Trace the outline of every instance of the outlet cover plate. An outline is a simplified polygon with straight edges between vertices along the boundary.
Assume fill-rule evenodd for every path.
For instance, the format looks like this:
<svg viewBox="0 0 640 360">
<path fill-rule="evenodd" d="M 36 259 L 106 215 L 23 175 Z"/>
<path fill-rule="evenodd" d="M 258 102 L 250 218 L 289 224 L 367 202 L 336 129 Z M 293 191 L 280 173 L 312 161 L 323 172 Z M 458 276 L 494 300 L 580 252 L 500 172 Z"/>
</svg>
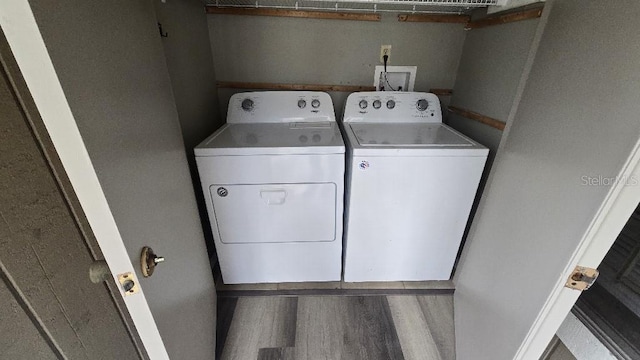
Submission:
<svg viewBox="0 0 640 360">
<path fill-rule="evenodd" d="M 381 45 L 380 56 L 380 63 L 384 63 L 384 58 L 383 58 L 385 54 L 388 55 L 388 59 L 387 64 L 390 64 L 391 56 L 391 50 L 392 46 L 390 45 Z"/>
</svg>

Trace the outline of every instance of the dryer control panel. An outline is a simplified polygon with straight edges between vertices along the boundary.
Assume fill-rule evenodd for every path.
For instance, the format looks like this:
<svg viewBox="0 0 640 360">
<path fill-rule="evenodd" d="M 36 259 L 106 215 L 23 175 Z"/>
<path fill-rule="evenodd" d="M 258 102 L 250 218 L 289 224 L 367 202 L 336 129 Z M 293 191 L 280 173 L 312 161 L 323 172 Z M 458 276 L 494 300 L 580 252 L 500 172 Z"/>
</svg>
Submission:
<svg viewBox="0 0 640 360">
<path fill-rule="evenodd" d="M 227 115 L 227 123 L 282 123 L 335 121 L 335 115 L 332 100 L 328 94 L 324 92 L 300 91 L 264 91 L 262 92 L 247 92 L 235 94 L 230 98 Z"/>
<path fill-rule="evenodd" d="M 379 122 L 383 123 L 398 122 L 417 122 L 442 123 L 442 114 L 439 100 L 437 96 L 431 93 L 417 92 L 357 92 L 350 94 L 345 105 L 344 122 Z"/>
</svg>

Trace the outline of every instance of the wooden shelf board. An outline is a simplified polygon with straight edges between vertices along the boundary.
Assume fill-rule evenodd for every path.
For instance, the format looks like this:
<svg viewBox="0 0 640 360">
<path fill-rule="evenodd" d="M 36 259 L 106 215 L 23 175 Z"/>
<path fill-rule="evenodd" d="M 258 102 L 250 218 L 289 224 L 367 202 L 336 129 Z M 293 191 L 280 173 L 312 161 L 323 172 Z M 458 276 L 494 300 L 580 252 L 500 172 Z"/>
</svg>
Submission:
<svg viewBox="0 0 640 360">
<path fill-rule="evenodd" d="M 251 89 L 260 90 L 293 90 L 316 91 L 321 91 L 328 92 L 332 91 L 345 92 L 368 91 L 375 91 L 375 86 L 353 85 L 335 85 L 313 84 L 293 84 L 271 83 L 237 82 L 218 81 L 216 85 L 220 88 Z"/>
<path fill-rule="evenodd" d="M 371 21 L 380 21 L 381 17 L 380 14 L 376 14 L 333 11 L 318 11 L 298 10 L 263 8 L 248 8 L 226 7 L 206 6 L 206 14 L 236 15 L 261 16 L 287 17 L 342 20 Z"/>
<path fill-rule="evenodd" d="M 451 96 L 453 92 L 453 90 L 451 89 L 441 89 L 433 88 L 435 89 L 430 89 L 429 92 L 434 94 L 438 96 Z"/>
<path fill-rule="evenodd" d="M 506 123 L 502 121 L 486 116 L 480 114 L 472 111 L 463 109 L 453 106 L 449 106 L 448 109 L 451 112 L 472 120 L 479 122 L 497 129 L 503 131 L 506 125 Z"/>
<path fill-rule="evenodd" d="M 445 14 L 398 14 L 398 22 L 423 22 L 446 23 L 461 23 L 466 24 L 470 21 L 470 17 L 465 15 Z"/>
<path fill-rule="evenodd" d="M 536 18 L 538 18 L 542 15 L 543 7 L 536 7 L 538 8 L 529 9 L 501 15 L 493 16 L 475 21 L 470 21 L 464 29 L 474 29 L 503 24 Z"/>
</svg>

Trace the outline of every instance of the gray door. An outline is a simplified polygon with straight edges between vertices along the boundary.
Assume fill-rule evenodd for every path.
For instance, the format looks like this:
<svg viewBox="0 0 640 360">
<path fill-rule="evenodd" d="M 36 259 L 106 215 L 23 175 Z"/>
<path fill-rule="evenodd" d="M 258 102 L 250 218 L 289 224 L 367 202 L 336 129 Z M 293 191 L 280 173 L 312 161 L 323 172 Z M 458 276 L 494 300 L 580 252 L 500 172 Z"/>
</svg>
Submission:
<svg viewBox="0 0 640 360">
<path fill-rule="evenodd" d="M 614 6 L 595 0 L 547 1 L 536 39 L 537 50 L 530 59 L 528 77 L 500 145 L 456 274 L 455 309 L 456 351 L 459 360 L 528 359 L 540 354 L 580 293 L 563 286 L 575 265 L 596 267 L 640 200 L 636 177 L 624 177 L 634 173 L 640 140 L 639 102 L 640 86 L 640 34 L 637 23 L 640 6 L 638 1 L 620 1 Z M 590 260 L 579 252 L 592 253 Z"/>
<path fill-rule="evenodd" d="M 123 299 L 149 356 L 154 359 L 208 359 L 213 356 L 215 347 L 215 288 L 203 236 L 170 81 L 152 2 L 145 0 L 118 0 L 92 3 L 79 0 L 64 0 L 55 2 L 10 0 L 0 2 L 0 23 L 51 139 L 114 276 L 127 275 L 135 279 L 141 291 Z M 140 254 L 143 246 L 149 246 L 167 260 L 146 279 L 140 270 Z"/>
<path fill-rule="evenodd" d="M 11 76 L 14 88 L 4 67 L 0 67 L 0 219 L 0 354 L 1 359 L 138 359 L 147 357 L 138 349 L 130 331 L 128 314 L 116 289 L 105 283 L 94 284 L 89 280 L 88 269 L 95 259 L 101 259 L 102 255 L 67 179 L 59 163 L 46 133 L 39 124 L 38 114 L 26 91 L 17 92 L 21 78 Z M 12 66 L 4 36 L 0 31 L 0 52 L 4 66 Z"/>
<path fill-rule="evenodd" d="M 134 278 L 141 291 L 123 298 L 150 358 L 207 359 L 215 353 L 215 290 L 174 99 L 154 9 L 151 0 L 118 0 L 103 2 L 88 2 L 80 0 L 42 1 L 0 1 L 0 22 L 22 73 L 94 233 L 114 276 L 126 275 Z M 167 259 L 150 277 L 145 278 L 140 270 L 140 252 L 145 245 Z"/>
</svg>

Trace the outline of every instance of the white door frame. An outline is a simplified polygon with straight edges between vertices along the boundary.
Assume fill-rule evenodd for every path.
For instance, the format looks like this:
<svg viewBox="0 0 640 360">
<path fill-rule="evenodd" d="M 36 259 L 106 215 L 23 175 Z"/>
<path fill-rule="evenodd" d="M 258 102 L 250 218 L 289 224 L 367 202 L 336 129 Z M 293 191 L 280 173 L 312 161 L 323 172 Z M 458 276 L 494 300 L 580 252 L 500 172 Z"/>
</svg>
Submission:
<svg viewBox="0 0 640 360">
<path fill-rule="evenodd" d="M 152 359 L 169 359 L 168 355 L 145 297 L 141 285 L 135 277 L 135 270 L 131 262 L 89 156 L 41 35 L 28 1 L 24 0 L 3 0 L 0 4 L 0 24 L 46 128 L 82 207 L 116 283 L 118 274 L 131 273 L 140 290 L 137 294 L 125 296 L 123 289 L 118 287 L 148 355 Z"/>
<path fill-rule="evenodd" d="M 582 292 L 564 287 L 567 280 L 574 269 L 577 265 L 586 267 L 597 268 L 611 247 L 628 220 L 640 202 L 640 148 L 640 140 L 626 161 L 618 177 L 618 181 L 614 184 L 588 228 L 563 273 L 559 275 L 554 291 L 549 295 L 545 304 L 526 336 L 516 355 L 515 359 L 536 359 L 544 350 L 564 320 Z"/>
</svg>

